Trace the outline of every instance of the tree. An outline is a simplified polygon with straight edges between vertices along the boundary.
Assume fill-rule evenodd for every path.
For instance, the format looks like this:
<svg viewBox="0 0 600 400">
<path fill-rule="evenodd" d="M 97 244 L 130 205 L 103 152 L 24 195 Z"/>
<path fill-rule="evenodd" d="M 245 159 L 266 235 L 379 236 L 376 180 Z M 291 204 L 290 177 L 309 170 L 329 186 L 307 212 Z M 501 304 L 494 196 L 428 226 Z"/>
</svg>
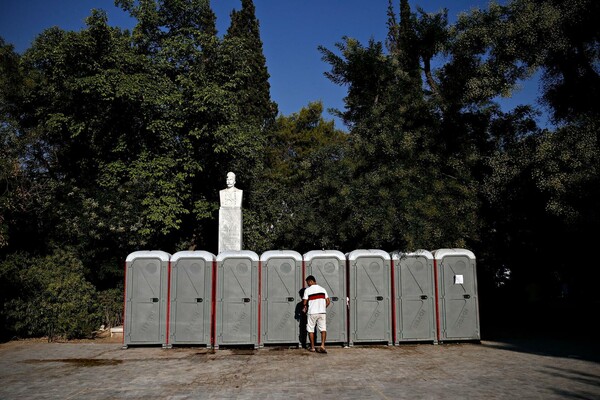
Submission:
<svg viewBox="0 0 600 400">
<path fill-rule="evenodd" d="M 4 190 L 1 195 L 0 239 L 3 258 L 22 251 L 31 259 L 41 260 L 57 248 L 68 248 L 81 263 L 76 267 L 100 292 L 105 322 L 114 323 L 114 300 L 118 295 L 117 282 L 122 281 L 122 260 L 133 250 L 147 248 L 170 248 L 175 251 L 201 246 L 208 250 L 215 247 L 217 194 L 226 170 L 244 171 L 241 181 L 249 196 L 262 168 L 261 157 L 269 118 L 273 119 L 276 112 L 269 98 L 266 68 L 252 2 L 245 2 L 227 40 L 218 39 L 213 13 L 208 0 L 124 0 L 115 2 L 139 20 L 132 33 L 109 27 L 105 12 L 94 10 L 87 20 L 87 27 L 79 32 L 68 32 L 54 27 L 42 32 L 23 56 L 16 55 L 10 46 L 0 43 L 2 74 L 0 84 L 2 159 L 0 170 Z M 16 328 L 20 333 L 40 334 L 28 321 L 26 329 Z M 17 316 L 29 303 L 12 304 Z M 6 301 L 16 300 L 16 293 L 6 293 Z M 53 308 L 58 300 L 53 297 L 47 306 Z"/>
<path fill-rule="evenodd" d="M 598 26 L 591 21 L 598 12 L 597 3 L 585 0 L 568 3 L 557 1 L 515 0 L 503 6 L 492 4 L 488 10 L 477 11 L 460 18 L 453 30 L 449 46 L 452 59 L 440 72 L 441 88 L 445 98 L 457 98 L 455 109 L 481 105 L 494 96 L 510 94 L 516 83 L 537 71 L 542 71 L 541 99 L 559 126 L 553 131 L 536 129 L 530 112 L 524 114 L 518 109 L 508 118 L 497 119 L 491 138 L 492 151 L 483 171 L 484 205 L 483 214 L 485 226 L 481 251 L 490 270 L 495 270 L 497 276 L 509 273 L 509 282 L 497 282 L 510 286 L 515 296 L 558 308 L 571 304 L 568 312 L 576 314 L 590 292 L 588 282 L 595 280 L 597 272 L 593 270 L 577 271 L 570 262 L 551 256 L 558 249 L 590 246 L 588 236 L 582 233 L 598 223 L 596 187 L 598 178 L 597 94 L 598 72 L 593 66 L 598 64 Z M 551 263 L 539 262 L 551 258 Z"/>
<path fill-rule="evenodd" d="M 598 44 L 599 31 L 594 16 L 598 14 L 598 3 L 588 0 L 580 0 L 573 2 L 530 0 L 514 0 L 505 5 L 491 4 L 489 10 L 479 10 L 461 17 L 453 29 L 449 50 L 453 59 L 443 70 L 449 88 L 453 85 L 464 92 L 464 100 L 477 101 L 493 97 L 498 94 L 509 95 L 517 80 L 529 77 L 536 69 L 543 69 L 543 100 L 553 111 L 556 121 L 572 121 L 575 116 L 598 111 L 596 92 L 600 79 L 594 66 L 599 55 Z M 589 93 L 585 101 L 578 93 Z M 462 75 L 464 80 L 454 79 Z"/>
<path fill-rule="evenodd" d="M 9 229 L 18 213 L 26 209 L 28 194 L 24 182 L 24 174 L 18 159 L 23 150 L 24 142 L 19 138 L 18 125 L 18 109 L 21 102 L 24 89 L 28 84 L 21 68 L 19 55 L 14 52 L 13 46 L 6 44 L 4 40 L 0 37 L 0 248 L 8 246 L 10 239 Z"/>
<path fill-rule="evenodd" d="M 273 129 L 269 131 L 266 141 L 270 145 L 265 147 L 263 168 L 254 186 L 254 194 L 250 197 L 249 209 L 244 212 L 245 225 L 255 226 L 253 230 L 248 230 L 244 242 L 251 248 L 260 251 L 276 248 L 293 248 L 308 251 L 312 245 L 324 246 L 321 241 L 326 234 L 322 222 L 327 214 L 326 208 L 315 207 L 316 201 L 326 201 L 326 194 L 320 191 L 320 184 L 326 179 L 332 185 L 342 186 L 340 178 L 325 177 L 322 175 L 334 175 L 346 145 L 346 136 L 342 131 L 335 129 L 333 121 L 327 121 L 322 117 L 323 107 L 320 102 L 315 102 L 288 116 L 279 116 L 276 120 Z"/>
<path fill-rule="evenodd" d="M 477 207 L 477 193 L 470 170 L 471 156 L 458 152 L 448 162 L 439 160 L 439 148 L 443 146 L 442 125 L 437 122 L 436 103 L 431 102 L 421 80 L 420 49 L 416 44 L 418 20 L 411 12 L 407 2 L 402 1 L 398 23 L 390 3 L 388 10 L 388 54 L 384 53 L 382 43 L 371 40 L 366 48 L 355 40 L 347 38 L 337 46 L 342 55 L 321 47 L 325 61 L 331 64 L 331 71 L 326 74 L 333 82 L 348 86 L 348 95 L 345 99 L 345 111 L 340 114 L 351 129 L 350 136 L 351 147 L 347 154 L 347 175 L 335 209 L 343 210 L 339 220 L 343 221 L 344 243 L 351 248 L 370 246 L 407 249 L 432 248 L 464 244 L 476 237 L 477 227 L 472 223 Z M 432 58 L 430 49 L 426 57 Z"/>
<path fill-rule="evenodd" d="M 5 329 L 18 336 L 46 336 L 50 342 L 59 337 L 68 339 L 72 338 L 89 337 L 99 325 L 100 317 L 98 313 L 94 286 L 85 280 L 82 262 L 71 253 L 64 251 L 57 251 L 46 257 L 29 257 L 23 254 L 15 254 L 0 264 L 0 276 L 10 279 L 10 282 L 19 287 L 19 295 L 7 300 L 5 304 Z"/>
<path fill-rule="evenodd" d="M 179 98 L 176 88 L 160 69 L 132 49 L 128 33 L 108 27 L 105 14 L 95 11 L 88 20 L 88 28 L 80 33 L 66 32 L 53 28 L 41 34 L 23 57 L 23 66 L 34 82 L 28 87 L 19 116 L 19 130 L 30 144 L 22 157 L 33 182 L 39 186 L 35 223 L 42 242 L 77 245 L 87 266 L 90 259 L 100 259 L 100 268 L 89 269 L 97 280 L 107 273 L 110 280 L 123 272 L 115 260 L 124 257 L 131 246 L 144 246 L 177 229 L 186 213 L 185 201 L 190 195 L 184 184 L 185 174 L 175 168 L 179 152 L 175 135 L 179 120 L 175 105 Z"/>
<path fill-rule="evenodd" d="M 237 96 L 241 114 L 247 116 L 257 118 L 260 129 L 272 125 L 274 119 L 277 114 L 277 105 L 270 100 L 270 85 L 268 81 L 269 77 L 263 52 L 263 47 L 259 29 L 259 22 L 256 17 L 254 4 L 252 0 L 242 0 L 242 8 L 238 11 L 231 11 L 231 24 L 223 40 L 223 57 L 225 78 L 235 91 Z"/>
</svg>

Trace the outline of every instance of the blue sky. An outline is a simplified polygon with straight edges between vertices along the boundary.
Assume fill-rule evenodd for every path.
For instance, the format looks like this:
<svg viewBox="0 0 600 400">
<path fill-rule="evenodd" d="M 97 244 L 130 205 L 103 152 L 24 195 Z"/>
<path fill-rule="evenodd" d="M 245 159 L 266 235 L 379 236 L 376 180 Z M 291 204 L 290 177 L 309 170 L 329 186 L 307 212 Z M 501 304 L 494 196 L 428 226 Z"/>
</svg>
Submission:
<svg viewBox="0 0 600 400">
<path fill-rule="evenodd" d="M 346 89 L 330 82 L 323 74 L 330 67 L 321 60 L 321 55 L 317 48 L 320 44 L 330 49 L 345 36 L 353 37 L 365 44 L 371 37 L 379 41 L 384 41 L 387 33 L 387 0 L 254 0 L 257 16 L 260 21 L 261 32 L 270 78 L 272 99 L 278 103 L 280 113 L 287 115 L 298 111 L 312 101 L 321 100 L 326 108 L 342 108 Z M 58 1 L 38 0 L 0 0 L 0 35 L 19 52 L 26 50 L 37 34 L 54 25 L 66 30 L 80 30 L 85 26 L 84 21 L 94 7 L 107 11 L 110 25 L 131 29 L 136 22 L 115 6 L 113 0 L 62 0 Z M 468 11 L 473 8 L 486 8 L 489 2 L 485 0 L 457 0 L 453 1 L 429 0 L 412 0 L 413 11 L 418 5 L 429 13 L 448 7 L 450 22 L 455 21 L 459 13 Z M 500 103 L 506 111 L 519 104 L 533 104 L 538 96 L 537 79 L 522 83 L 522 89 L 515 92 L 511 99 L 501 99 Z M 225 33 L 229 24 L 230 11 L 241 7 L 241 0 L 212 0 L 211 5 L 217 16 L 217 25 L 220 35 Z M 393 2 L 398 8 L 399 0 Z M 543 117 L 541 123 L 547 123 Z"/>
</svg>

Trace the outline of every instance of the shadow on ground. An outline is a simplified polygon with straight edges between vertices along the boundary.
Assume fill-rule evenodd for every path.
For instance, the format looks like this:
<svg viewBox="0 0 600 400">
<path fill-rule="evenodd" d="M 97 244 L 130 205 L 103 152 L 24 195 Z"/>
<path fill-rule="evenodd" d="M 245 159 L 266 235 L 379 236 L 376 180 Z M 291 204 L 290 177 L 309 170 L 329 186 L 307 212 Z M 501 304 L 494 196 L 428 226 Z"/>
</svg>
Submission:
<svg viewBox="0 0 600 400">
<path fill-rule="evenodd" d="M 492 342 L 484 342 L 483 345 L 494 348 L 511 351 L 521 352 L 546 356 L 565 358 L 570 358 L 596 362 L 600 362 L 600 345 L 597 341 L 585 340 L 578 340 L 571 338 L 557 338 L 537 337 L 533 336 L 531 337 L 519 337 L 496 339 Z"/>
</svg>

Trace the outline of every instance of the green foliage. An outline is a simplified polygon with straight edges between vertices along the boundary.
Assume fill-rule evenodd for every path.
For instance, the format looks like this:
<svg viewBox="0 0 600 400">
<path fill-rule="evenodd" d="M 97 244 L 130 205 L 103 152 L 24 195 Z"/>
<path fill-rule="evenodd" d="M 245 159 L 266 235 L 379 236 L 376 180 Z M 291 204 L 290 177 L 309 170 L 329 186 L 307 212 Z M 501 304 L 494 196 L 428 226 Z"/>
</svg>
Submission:
<svg viewBox="0 0 600 400">
<path fill-rule="evenodd" d="M 315 101 L 290 116 L 277 116 L 277 106 L 270 98 L 269 78 L 253 0 L 243 0 L 223 38 L 217 35 L 216 18 L 208 0 L 116 0 L 117 4 L 138 20 L 132 33 L 109 26 L 105 12 L 93 10 L 83 31 L 44 30 L 22 56 L 0 38 L 0 256 L 0 288 L 2 335 L 82 337 L 98 326 L 119 324 L 122 310 L 122 263 L 127 254 L 140 248 L 216 250 L 218 194 L 227 170 L 238 171 L 238 186 L 244 190 L 244 246 L 257 252 L 284 247 L 297 250 L 375 248 L 409 250 L 459 246 L 475 249 L 482 272 L 482 287 L 508 287 L 518 299 L 532 282 L 541 281 L 550 297 L 562 283 L 570 282 L 583 297 L 597 279 L 580 278 L 568 259 L 554 260 L 550 268 L 538 261 L 559 248 L 592 248 L 595 244 L 586 233 L 598 227 L 599 192 L 598 115 L 600 104 L 598 3 L 591 0 L 516 0 L 465 13 L 450 25 L 446 10 L 430 14 L 420 9 L 414 14 L 407 0 L 400 1 L 398 14 L 389 1 L 386 45 L 374 39 L 365 44 L 345 36 L 334 50 L 319 48 L 331 69 L 325 75 L 335 83 L 347 87 L 344 109 L 336 111 L 350 131 L 344 134 L 323 117 L 323 105 Z M 532 104 L 503 113 L 495 99 L 513 94 L 520 81 L 539 71 L 542 75 L 541 98 L 559 126 L 543 130 L 536 125 L 537 109 Z"/>
<path fill-rule="evenodd" d="M 591 227 L 600 220 L 598 213 L 600 204 L 598 189 L 600 182 L 600 150 L 598 121 L 587 119 L 576 125 L 569 125 L 543 137 L 538 146 L 535 159 L 539 167 L 534 174 L 539 189 L 548 196 L 547 211 L 571 224 L 577 225 L 582 224 Z"/>
<path fill-rule="evenodd" d="M 99 326 L 100 318 L 97 307 L 96 293 L 92 284 L 84 279 L 82 263 L 73 254 L 63 251 L 57 251 L 46 257 L 33 257 L 18 254 L 7 259 L 1 264 L 2 275 L 7 277 L 19 288 L 17 296 L 7 300 L 3 306 L 8 330 L 19 336 L 47 336 L 50 341 L 60 337 L 69 339 L 89 336 Z"/>
<path fill-rule="evenodd" d="M 345 37 L 344 41 L 336 44 L 337 49 L 341 52 L 341 56 L 321 46 L 319 50 L 323 53 L 323 60 L 331 65 L 331 71 L 324 74 L 335 84 L 348 86 L 348 93 L 344 100 L 347 109 L 343 113 L 338 111 L 338 115 L 343 119 L 344 123 L 350 126 L 369 115 L 372 107 L 378 104 L 381 96 L 385 94 L 391 78 L 388 64 L 383 54 L 383 47 L 381 43 L 370 40 L 366 48 L 354 39 Z"/>
<path fill-rule="evenodd" d="M 24 76 L 20 67 L 20 56 L 14 52 L 14 48 L 10 45 L 5 44 L 4 40 L 0 37 L 0 249 L 8 245 L 10 240 L 10 226 L 15 223 L 16 215 L 26 210 L 27 199 L 30 195 L 25 184 L 25 174 L 19 159 L 26 144 L 19 136 L 19 122 L 17 117 L 21 98 L 29 83 Z"/>
<path fill-rule="evenodd" d="M 376 247 L 409 250 L 465 245 L 466 241 L 477 237 L 477 224 L 473 223 L 478 206 L 477 189 L 470 169 L 476 160 L 471 154 L 450 150 L 452 156 L 442 162 L 437 160 L 445 143 L 444 126 L 438 123 L 435 107 L 421 81 L 419 58 L 430 60 L 433 56 L 432 44 L 415 48 L 416 38 L 431 34 L 424 27 L 422 32 L 417 32 L 417 26 L 427 26 L 409 11 L 408 2 L 402 2 L 399 23 L 389 7 L 388 55 L 384 53 L 382 44 L 371 40 L 366 48 L 355 40 L 346 38 L 345 42 L 337 45 L 340 55 L 323 48 L 324 60 L 331 64 L 332 69 L 327 75 L 335 83 L 348 85 L 348 95 L 345 99 L 345 112 L 340 114 L 351 128 L 349 138 L 351 144 L 343 180 L 338 181 L 339 186 L 344 188 L 337 196 L 334 213 L 339 210 L 339 229 L 344 232 L 344 243 L 353 248 Z M 428 26 L 444 24 L 445 20 L 439 16 L 435 23 L 428 20 Z"/>
<path fill-rule="evenodd" d="M 117 288 L 113 288 L 101 291 L 97 293 L 99 312 L 102 318 L 102 323 L 107 328 L 118 326 L 123 324 L 123 309 L 124 305 L 123 303 L 124 295 L 122 285 Z"/>
<path fill-rule="evenodd" d="M 341 178 L 325 176 L 336 171 L 346 144 L 346 136 L 342 131 L 336 130 L 332 121 L 327 121 L 322 117 L 323 107 L 320 102 L 316 102 L 289 116 L 279 116 L 266 138 L 267 145 L 263 152 L 263 169 L 258 172 L 248 203 L 249 209 L 244 209 L 245 245 L 259 252 L 275 248 L 293 248 L 308 251 L 313 243 L 318 243 L 319 248 L 324 246 L 321 237 L 326 234 L 322 231 L 328 228 L 319 222 L 329 210 L 315 206 L 317 202 L 322 205 L 328 193 L 320 190 L 319 182 L 329 182 L 334 185 L 339 184 Z"/>
<path fill-rule="evenodd" d="M 504 6 L 492 3 L 488 10 L 479 10 L 462 16 L 452 29 L 448 51 L 452 56 L 452 61 L 440 72 L 448 95 L 458 95 L 458 90 L 463 92 L 463 101 L 480 102 L 497 95 L 510 96 L 518 80 L 528 77 L 538 68 L 543 71 L 543 100 L 552 110 L 556 121 L 571 121 L 582 113 L 596 113 L 598 109 L 598 87 L 600 80 L 595 66 L 600 55 L 598 45 L 599 30 L 595 17 L 599 13 L 598 3 L 591 0 L 579 0 L 571 2 L 536 0 L 514 0 Z"/>
<path fill-rule="evenodd" d="M 105 12 L 94 10 L 86 21 L 88 27 L 78 32 L 67 32 L 55 27 L 42 32 L 22 56 L 15 54 L 12 47 L 1 42 L 0 110 L 2 114 L 0 176 L 5 188 L 0 195 L 0 245 L 4 247 L 3 255 L 24 251 L 34 254 L 53 254 L 54 248 L 71 248 L 83 264 L 80 271 L 102 292 L 102 308 L 106 325 L 118 320 L 111 291 L 122 278 L 122 261 L 129 252 L 145 248 L 186 249 L 200 247 L 215 251 L 217 195 L 227 170 L 245 171 L 239 182 L 249 194 L 262 166 L 261 156 L 268 125 L 272 125 L 277 108 L 270 100 L 267 71 L 252 1 L 245 2 L 225 40 L 218 38 L 213 14 L 208 0 L 126 1 L 115 2 L 136 17 L 138 22 L 132 33 L 109 27 Z M 26 327 L 18 328 L 19 334 L 38 334 L 46 328 L 31 328 L 31 322 Z M 13 303 L 12 308 L 25 307 L 29 303 Z"/>
<path fill-rule="evenodd" d="M 267 135 L 268 148 L 265 149 L 266 167 L 273 178 L 294 185 L 303 183 L 310 178 L 310 165 L 306 163 L 321 149 L 329 146 L 342 145 L 347 137 L 340 131 L 335 129 L 333 121 L 327 121 L 322 117 L 323 109 L 322 103 L 314 102 L 303 108 L 297 113 L 287 116 L 280 116 L 276 121 L 275 128 Z"/>
<path fill-rule="evenodd" d="M 262 44 L 259 31 L 259 23 L 255 15 L 255 7 L 252 0 L 241 0 L 242 9 L 231 13 L 231 24 L 224 38 L 222 48 L 223 60 L 221 64 L 228 84 L 237 89 L 240 112 L 247 118 L 257 118 L 258 126 L 270 126 L 277 113 L 277 105 L 270 100 L 270 91 L 269 76 L 266 66 L 266 60 L 263 53 Z"/>
</svg>

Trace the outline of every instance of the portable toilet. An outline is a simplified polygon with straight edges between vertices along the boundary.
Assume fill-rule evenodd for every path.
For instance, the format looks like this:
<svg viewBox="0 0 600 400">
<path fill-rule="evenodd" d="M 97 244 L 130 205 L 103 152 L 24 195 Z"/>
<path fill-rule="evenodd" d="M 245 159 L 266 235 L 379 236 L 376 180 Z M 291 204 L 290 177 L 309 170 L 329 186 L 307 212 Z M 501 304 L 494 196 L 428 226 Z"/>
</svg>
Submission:
<svg viewBox="0 0 600 400">
<path fill-rule="evenodd" d="M 303 342 L 299 336 L 300 329 L 299 306 L 302 300 L 298 293 L 303 286 L 302 273 L 302 257 L 300 253 L 289 250 L 281 250 L 277 251 L 267 251 L 260 256 L 261 266 L 261 340 L 261 344 L 298 344 Z M 305 326 L 303 330 L 306 335 Z"/>
<path fill-rule="evenodd" d="M 346 263 L 345 255 L 339 251 L 331 250 L 315 250 L 307 252 L 303 256 L 303 260 L 305 271 L 305 276 L 314 275 L 318 285 L 322 286 L 326 291 L 331 300 L 331 304 L 327 309 L 327 342 L 334 343 L 346 343 L 348 339 L 347 334 L 347 324 Z M 320 341 L 320 335 L 315 332 L 316 343 Z"/>
<path fill-rule="evenodd" d="M 390 254 L 381 250 L 355 250 L 347 254 L 348 263 L 349 297 L 349 344 L 364 342 L 385 342 L 390 346 L 392 342 L 392 322 L 391 269 Z"/>
<path fill-rule="evenodd" d="M 213 291 L 213 271 L 216 267 L 216 258 L 212 253 L 205 251 L 182 251 L 174 254 L 170 261 L 170 276 L 169 345 L 181 344 L 186 345 L 212 345 L 211 338 L 211 328 L 213 305 L 212 297 Z"/>
<path fill-rule="evenodd" d="M 259 258 L 256 253 L 246 250 L 239 251 L 227 251 L 217 254 L 216 320 L 215 339 L 215 348 L 219 349 L 219 345 L 253 345 L 257 349 L 259 345 L 259 322 L 260 318 L 259 311 Z"/>
<path fill-rule="evenodd" d="M 145 345 L 160 344 L 166 347 L 168 343 L 167 330 L 168 282 L 168 269 L 170 254 L 162 251 L 136 251 L 127 256 L 125 266 L 125 301 L 123 347 L 126 348 L 130 345 Z"/>
<path fill-rule="evenodd" d="M 434 264 L 432 252 L 424 250 L 419 250 L 412 253 L 405 253 L 393 252 L 392 256 L 394 275 L 395 307 L 396 343 L 407 341 L 430 341 L 437 344 L 436 330 Z"/>
<path fill-rule="evenodd" d="M 440 249 L 433 252 L 435 267 L 437 295 L 437 322 L 438 340 L 443 341 L 474 340 L 480 340 L 480 327 L 477 290 L 476 265 L 475 255 L 471 251 L 463 249 Z"/>
</svg>

